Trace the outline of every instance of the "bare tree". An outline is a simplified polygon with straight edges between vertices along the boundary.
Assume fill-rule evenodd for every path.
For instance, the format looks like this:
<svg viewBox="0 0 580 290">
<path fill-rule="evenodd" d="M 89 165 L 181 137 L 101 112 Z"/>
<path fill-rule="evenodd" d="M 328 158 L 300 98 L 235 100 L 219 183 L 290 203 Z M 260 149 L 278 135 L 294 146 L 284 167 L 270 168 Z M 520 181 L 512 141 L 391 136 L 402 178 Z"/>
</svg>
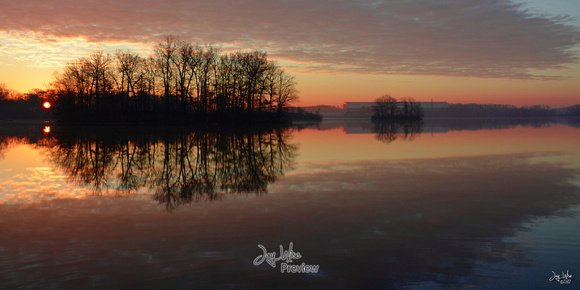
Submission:
<svg viewBox="0 0 580 290">
<path fill-rule="evenodd" d="M 6 101 L 9 97 L 10 96 L 10 92 L 5 83 L 1 82 L 0 83 L 0 102 L 2 101 Z"/>
<path fill-rule="evenodd" d="M 378 118 L 389 118 L 396 117 L 398 113 L 398 104 L 397 100 L 389 95 L 385 95 L 380 97 L 375 100 L 375 105 L 373 106 L 374 116 Z"/>
<path fill-rule="evenodd" d="M 165 42 L 157 44 L 154 49 L 154 53 L 156 61 L 156 65 L 162 80 L 163 90 L 163 96 L 164 98 L 166 111 L 168 112 L 172 109 L 172 105 L 170 99 L 173 94 L 172 88 L 176 78 L 175 72 L 173 67 L 176 61 L 178 44 L 178 39 L 174 36 L 166 36 Z"/>
<path fill-rule="evenodd" d="M 112 82 L 110 76 L 111 76 L 109 71 L 111 62 L 111 57 L 102 51 L 98 51 L 93 53 L 87 58 L 82 59 L 81 62 L 88 72 L 88 75 L 90 79 L 90 87 L 91 95 L 94 96 L 95 110 L 99 110 L 102 102 L 103 96 L 109 92 L 112 88 Z"/>
<path fill-rule="evenodd" d="M 267 59 L 267 53 L 262 51 L 228 53 L 222 54 L 219 47 L 209 45 L 203 46 L 182 41 L 173 36 L 167 36 L 165 41 L 154 46 L 154 54 L 146 59 L 128 51 L 116 51 L 114 60 L 107 54 L 100 51 L 71 63 L 60 73 L 56 73 L 51 87 L 61 104 L 68 103 L 66 111 L 85 112 L 95 112 L 94 116 L 98 118 L 107 118 L 112 115 L 122 119 L 143 115 L 139 112 L 147 112 L 152 118 L 166 118 L 175 113 L 176 118 L 184 117 L 184 119 L 228 111 L 229 116 L 242 116 L 241 112 L 246 111 L 247 113 L 280 112 L 291 103 L 298 99 L 297 84 L 296 79 L 288 74 L 274 62 Z"/>
<path fill-rule="evenodd" d="M 291 103 L 298 101 L 298 92 L 296 88 L 297 82 L 295 77 L 287 74 L 282 70 L 280 70 L 277 75 L 276 79 L 278 92 L 277 98 L 275 99 L 276 103 L 277 111 L 280 112 Z"/>
<path fill-rule="evenodd" d="M 276 95 L 278 94 L 278 87 L 276 86 L 277 82 L 276 79 L 279 73 L 280 73 L 280 69 L 273 65 L 273 67 L 267 71 L 266 75 L 265 76 L 265 85 L 266 93 L 268 97 L 267 103 L 269 112 L 272 112 L 273 107 Z"/>
<path fill-rule="evenodd" d="M 177 79 L 177 89 L 181 105 L 181 110 L 184 111 L 193 104 L 191 95 L 192 85 L 194 82 L 199 65 L 199 45 L 193 45 L 186 42 L 180 41 L 177 48 L 178 52 L 177 56 L 173 60 L 177 73 L 176 75 Z"/>
<path fill-rule="evenodd" d="M 145 71 L 143 67 L 144 61 L 139 55 L 130 52 L 116 51 L 117 71 L 120 75 L 120 79 L 118 83 L 119 90 L 118 91 L 123 99 L 124 108 L 129 103 L 129 99 L 137 97 L 137 92 L 139 88 L 139 83 L 144 81 L 144 75 Z"/>
<path fill-rule="evenodd" d="M 424 112 L 421 103 L 415 101 L 415 99 L 411 97 L 410 97 L 408 98 L 407 98 L 409 102 L 409 106 L 410 108 L 408 116 L 410 116 L 413 118 L 421 118 L 424 116 Z"/>
<path fill-rule="evenodd" d="M 211 86 L 213 77 L 212 72 L 214 72 L 218 53 L 219 53 L 219 49 L 214 46 L 207 46 L 203 49 L 203 53 L 200 59 L 200 70 L 198 76 L 198 88 L 200 99 L 200 108 L 202 113 L 207 113 L 210 109 L 211 104 L 212 100 L 211 100 L 213 93 Z"/>
<path fill-rule="evenodd" d="M 384 96 L 377 98 L 373 107 L 373 119 L 391 119 L 395 118 L 400 119 L 421 119 L 423 116 L 423 111 L 421 105 L 412 98 L 408 97 L 403 98 L 399 101 L 389 95 L 384 95 Z"/>
</svg>

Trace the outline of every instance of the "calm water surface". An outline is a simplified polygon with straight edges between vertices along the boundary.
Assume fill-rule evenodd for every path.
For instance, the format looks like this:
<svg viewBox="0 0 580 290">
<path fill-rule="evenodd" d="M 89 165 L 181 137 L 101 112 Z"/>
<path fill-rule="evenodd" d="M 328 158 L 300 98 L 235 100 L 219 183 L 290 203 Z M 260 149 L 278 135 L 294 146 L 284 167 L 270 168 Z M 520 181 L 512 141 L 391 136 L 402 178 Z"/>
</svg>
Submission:
<svg viewBox="0 0 580 290">
<path fill-rule="evenodd" d="M 580 128 L 568 121 L 428 120 L 423 123 L 372 124 L 363 120 L 328 120 L 316 126 L 301 126 L 289 129 L 261 129 L 203 130 L 156 128 L 66 128 L 48 124 L 0 124 L 0 288 L 184 288 L 318 288 L 341 289 L 435 288 L 503 288 L 548 289 L 580 285 Z M 265 250 L 276 259 L 263 259 Z M 286 273 L 308 269 L 312 273 Z"/>
</svg>

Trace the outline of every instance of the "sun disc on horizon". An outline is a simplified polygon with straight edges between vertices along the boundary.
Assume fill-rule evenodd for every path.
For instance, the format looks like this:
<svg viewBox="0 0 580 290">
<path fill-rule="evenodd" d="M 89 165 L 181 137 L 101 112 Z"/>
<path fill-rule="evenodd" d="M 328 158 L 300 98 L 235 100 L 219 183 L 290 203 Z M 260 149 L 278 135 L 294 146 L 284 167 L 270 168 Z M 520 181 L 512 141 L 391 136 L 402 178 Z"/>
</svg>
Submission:
<svg viewBox="0 0 580 290">
<path fill-rule="evenodd" d="M 51 106 L 50 102 L 47 101 L 46 103 L 45 101 L 43 105 L 45 109 L 49 109 Z"/>
</svg>

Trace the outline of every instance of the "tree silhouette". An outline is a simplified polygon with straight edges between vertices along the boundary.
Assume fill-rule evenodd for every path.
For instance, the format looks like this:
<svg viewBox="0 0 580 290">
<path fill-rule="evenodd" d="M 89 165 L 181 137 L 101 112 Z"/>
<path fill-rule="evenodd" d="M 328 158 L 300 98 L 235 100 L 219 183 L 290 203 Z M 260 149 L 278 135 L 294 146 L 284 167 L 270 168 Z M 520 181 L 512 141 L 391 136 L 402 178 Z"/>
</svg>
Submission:
<svg viewBox="0 0 580 290">
<path fill-rule="evenodd" d="M 394 98 L 389 95 L 384 95 L 384 96 L 377 98 L 373 107 L 373 113 L 372 120 L 399 119 L 421 119 L 423 116 L 423 110 L 420 104 L 413 99 L 409 97 L 398 100 Z"/>
<path fill-rule="evenodd" d="M 164 134 L 160 137 L 153 135 L 131 137 L 122 132 L 118 135 L 111 131 L 86 133 L 75 136 L 55 136 L 40 145 L 47 150 L 49 159 L 69 174 L 70 180 L 78 184 L 91 187 L 97 194 L 110 190 L 123 195 L 143 189 L 154 189 L 153 198 L 166 206 L 168 210 L 173 210 L 185 203 L 207 200 L 215 200 L 228 193 L 246 193 L 262 194 L 267 192 L 267 187 L 292 166 L 297 146 L 286 142 L 289 132 L 287 128 L 267 130 L 229 133 L 212 133 L 201 131 L 184 131 Z"/>
<path fill-rule="evenodd" d="M 297 101 L 296 81 L 274 62 L 269 60 L 266 52 L 258 50 L 247 52 L 222 53 L 219 48 L 211 45 L 204 46 L 183 41 L 173 36 L 167 36 L 165 42 L 154 45 L 152 57 L 144 58 L 127 51 L 118 51 L 113 58 L 102 52 L 97 52 L 68 64 L 61 73 L 55 73 L 50 91 L 54 102 L 54 112 L 59 119 L 66 122 L 99 121 L 149 121 L 153 122 L 166 121 L 200 121 L 267 120 L 271 121 L 282 120 L 282 112 L 293 102 Z"/>
</svg>

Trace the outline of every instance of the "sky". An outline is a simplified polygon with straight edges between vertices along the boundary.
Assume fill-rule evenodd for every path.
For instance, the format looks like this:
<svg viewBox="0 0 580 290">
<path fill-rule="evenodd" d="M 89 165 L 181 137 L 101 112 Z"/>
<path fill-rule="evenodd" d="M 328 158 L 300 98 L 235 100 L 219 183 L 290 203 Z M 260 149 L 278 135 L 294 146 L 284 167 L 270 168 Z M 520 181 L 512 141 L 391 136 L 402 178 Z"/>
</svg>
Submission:
<svg viewBox="0 0 580 290">
<path fill-rule="evenodd" d="M 446 101 L 452 103 L 488 103 L 522 105 L 542 104 L 557 107 L 580 103 L 580 1 L 576 0 L 415 0 L 217 0 L 207 1 L 185 0 L 0 0 L 0 80 L 10 89 L 25 92 L 37 88 L 44 89 L 51 83 L 53 72 L 59 70 L 69 62 L 97 50 L 114 53 L 118 49 L 128 49 L 146 56 L 150 54 L 153 45 L 162 41 L 167 34 L 195 43 L 220 45 L 224 50 L 266 50 L 269 56 L 297 78 L 301 106 L 325 104 L 338 106 L 347 101 L 371 101 L 385 94 L 395 97 L 412 97 L 419 101 Z"/>
</svg>

